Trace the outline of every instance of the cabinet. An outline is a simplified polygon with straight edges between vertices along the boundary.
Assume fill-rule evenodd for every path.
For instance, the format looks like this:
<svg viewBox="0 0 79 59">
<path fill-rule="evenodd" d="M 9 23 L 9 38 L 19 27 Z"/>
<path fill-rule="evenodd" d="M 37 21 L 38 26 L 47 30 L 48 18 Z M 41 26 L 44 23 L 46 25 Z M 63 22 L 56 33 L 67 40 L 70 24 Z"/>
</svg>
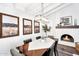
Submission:
<svg viewBox="0 0 79 59">
<path fill-rule="evenodd" d="M 75 45 L 76 50 L 79 54 L 79 42 L 76 42 Z"/>
<path fill-rule="evenodd" d="M 67 45 L 58 44 L 58 48 L 57 46 L 59 53 L 61 50 L 61 53 L 63 53 L 67 55 L 78 54 L 74 47 L 66 46 Z"/>
</svg>

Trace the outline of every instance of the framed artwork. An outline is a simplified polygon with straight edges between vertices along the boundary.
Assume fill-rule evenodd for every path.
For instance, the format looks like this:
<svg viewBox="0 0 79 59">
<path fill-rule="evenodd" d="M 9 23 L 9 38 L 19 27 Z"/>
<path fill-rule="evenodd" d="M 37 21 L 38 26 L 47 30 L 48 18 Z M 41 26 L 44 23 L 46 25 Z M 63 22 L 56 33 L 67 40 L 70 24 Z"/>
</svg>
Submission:
<svg viewBox="0 0 79 59">
<path fill-rule="evenodd" d="M 62 17 L 60 18 L 60 22 L 64 24 L 64 26 L 71 25 L 72 25 L 72 16 L 65 16 L 67 17 Z"/>
<path fill-rule="evenodd" d="M 32 20 L 27 19 L 23 18 L 23 35 L 30 34 L 32 34 Z"/>
<path fill-rule="evenodd" d="M 39 33 L 40 31 L 40 22 L 36 21 L 34 21 L 34 33 Z"/>
<path fill-rule="evenodd" d="M 0 13 L 0 38 L 7 37 L 18 36 L 19 34 L 19 17 L 6 14 L 2 13 Z"/>
</svg>

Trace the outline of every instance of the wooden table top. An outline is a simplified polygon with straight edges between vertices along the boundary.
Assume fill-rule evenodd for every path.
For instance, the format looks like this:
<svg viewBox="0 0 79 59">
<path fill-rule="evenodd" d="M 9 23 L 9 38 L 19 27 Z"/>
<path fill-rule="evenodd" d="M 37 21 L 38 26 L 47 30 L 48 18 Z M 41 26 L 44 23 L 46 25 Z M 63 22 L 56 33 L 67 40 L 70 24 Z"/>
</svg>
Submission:
<svg viewBox="0 0 79 59">
<path fill-rule="evenodd" d="M 26 55 L 31 56 L 41 56 L 47 51 L 46 47 L 45 49 L 41 49 L 28 51 L 26 54 Z"/>
<path fill-rule="evenodd" d="M 23 47 L 24 49 L 23 50 L 23 54 L 29 56 L 41 56 L 46 52 L 48 48 L 40 49 L 32 50 L 28 50 L 29 42 L 27 45 L 26 43 Z"/>
</svg>

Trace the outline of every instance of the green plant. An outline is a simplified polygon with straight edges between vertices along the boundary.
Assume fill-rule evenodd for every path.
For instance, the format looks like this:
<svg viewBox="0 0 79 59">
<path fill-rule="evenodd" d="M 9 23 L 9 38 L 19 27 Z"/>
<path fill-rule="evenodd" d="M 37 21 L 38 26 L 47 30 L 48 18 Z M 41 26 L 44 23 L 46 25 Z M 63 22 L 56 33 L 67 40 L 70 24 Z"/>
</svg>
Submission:
<svg viewBox="0 0 79 59">
<path fill-rule="evenodd" d="M 44 31 L 45 32 L 50 31 L 51 27 L 48 28 L 48 26 L 46 24 L 43 26 L 42 27 Z"/>
</svg>

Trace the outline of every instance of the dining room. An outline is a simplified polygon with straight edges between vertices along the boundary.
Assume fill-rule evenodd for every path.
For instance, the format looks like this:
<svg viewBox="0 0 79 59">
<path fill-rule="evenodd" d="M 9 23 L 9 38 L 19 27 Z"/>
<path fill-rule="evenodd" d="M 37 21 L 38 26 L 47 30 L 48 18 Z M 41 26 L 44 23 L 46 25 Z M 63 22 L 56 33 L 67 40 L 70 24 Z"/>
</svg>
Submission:
<svg viewBox="0 0 79 59">
<path fill-rule="evenodd" d="M 79 3 L 0 3 L 0 56 L 75 56 L 73 55 L 78 56 L 79 54 L 79 41 L 78 37 L 79 38 L 78 34 L 79 30 L 79 22 L 78 18 L 79 20 L 78 14 L 79 16 Z"/>
</svg>

